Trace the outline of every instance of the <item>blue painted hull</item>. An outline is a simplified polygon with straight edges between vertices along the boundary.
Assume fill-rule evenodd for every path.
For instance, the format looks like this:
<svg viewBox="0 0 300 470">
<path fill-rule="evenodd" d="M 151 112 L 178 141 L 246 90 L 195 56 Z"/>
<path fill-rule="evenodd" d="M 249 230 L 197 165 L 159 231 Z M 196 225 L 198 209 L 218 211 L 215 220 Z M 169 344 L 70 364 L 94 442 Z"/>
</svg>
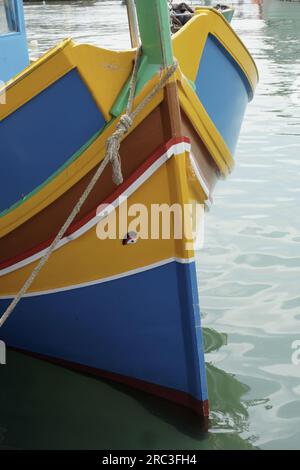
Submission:
<svg viewBox="0 0 300 470">
<path fill-rule="evenodd" d="M 75 69 L 68 73 L 6 118 L 0 124 L 1 151 L 6 159 L 0 159 L 0 184 L 1 190 L 0 213 L 13 205 L 29 194 L 51 177 L 98 132 L 102 129 L 105 124 L 104 118 L 79 74 Z"/>
<path fill-rule="evenodd" d="M 192 407 L 202 414 L 207 414 L 207 395 L 205 369 L 195 267 L 194 263 L 183 264 L 173 261 L 161 266 L 115 280 L 77 289 L 44 295 L 28 297 L 23 299 L 12 316 L 1 330 L 1 338 L 10 346 L 42 355 L 76 367 L 130 384 Z M 1 312 L 7 306 L 8 301 L 0 300 Z"/>
<path fill-rule="evenodd" d="M 252 98 L 252 92 L 249 81 L 237 63 L 217 39 L 214 35 L 209 35 L 206 42 L 200 63 L 195 85 L 197 94 L 205 109 L 227 145 L 231 153 L 234 153 L 247 105 Z"/>
</svg>

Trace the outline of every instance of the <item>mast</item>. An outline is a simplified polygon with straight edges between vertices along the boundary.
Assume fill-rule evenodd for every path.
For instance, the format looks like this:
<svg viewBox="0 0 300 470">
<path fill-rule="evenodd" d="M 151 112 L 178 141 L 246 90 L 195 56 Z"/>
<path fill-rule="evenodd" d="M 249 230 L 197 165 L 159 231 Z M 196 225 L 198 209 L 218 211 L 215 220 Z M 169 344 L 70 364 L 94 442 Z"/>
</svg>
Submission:
<svg viewBox="0 0 300 470">
<path fill-rule="evenodd" d="M 128 17 L 129 26 L 131 42 L 132 48 L 136 48 L 140 45 L 139 31 L 135 6 L 134 0 L 126 0 L 127 11 Z"/>
<path fill-rule="evenodd" d="M 129 19 L 130 31 L 139 30 L 139 35 L 142 47 L 142 55 L 138 78 L 137 91 L 141 90 L 144 85 L 161 69 L 166 69 L 174 64 L 174 60 L 170 24 L 170 17 L 169 13 L 168 0 L 135 0 L 136 11 L 133 15 L 130 9 Z M 176 74 L 174 74 L 165 87 L 165 97 L 163 105 L 167 119 L 162 120 L 166 137 L 170 138 L 170 134 L 174 137 L 181 136 L 181 119 L 176 80 Z M 110 111 L 113 116 L 117 116 L 125 109 L 128 98 L 129 90 L 129 81 L 127 86 L 123 89 L 114 105 Z M 127 0 L 128 6 L 133 8 L 133 0 Z M 133 24 L 137 17 L 137 25 Z M 134 38 L 138 33 L 133 33 Z"/>
<path fill-rule="evenodd" d="M 170 25 L 170 17 L 168 4 L 168 0 L 135 0 L 136 6 L 139 29 L 142 46 L 143 54 L 146 58 L 148 64 L 155 64 L 159 65 L 163 68 L 167 68 L 174 64 L 174 59 Z M 165 91 L 165 99 L 164 106 L 169 118 L 164 123 L 166 135 L 172 133 L 172 137 L 181 136 L 181 118 L 175 73 L 166 86 Z"/>
<path fill-rule="evenodd" d="M 135 0 L 140 34 L 143 49 L 143 53 L 147 56 L 148 63 L 153 64 L 160 64 L 166 67 L 170 66 L 174 63 L 169 16 L 169 10 L 167 0 Z"/>
</svg>

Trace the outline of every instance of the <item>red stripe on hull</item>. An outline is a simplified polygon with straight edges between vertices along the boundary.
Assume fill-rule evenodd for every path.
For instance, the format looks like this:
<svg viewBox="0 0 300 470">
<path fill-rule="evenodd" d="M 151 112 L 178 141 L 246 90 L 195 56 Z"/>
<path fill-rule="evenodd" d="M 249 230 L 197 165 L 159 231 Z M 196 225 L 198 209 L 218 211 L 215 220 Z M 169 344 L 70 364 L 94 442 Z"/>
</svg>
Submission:
<svg viewBox="0 0 300 470">
<path fill-rule="evenodd" d="M 203 418 L 208 419 L 209 415 L 209 405 L 208 400 L 202 401 L 196 399 L 184 392 L 154 384 L 145 381 L 98 369 L 84 365 L 75 363 L 58 358 L 42 355 L 41 354 L 13 347 L 9 347 L 11 350 L 22 353 L 41 360 L 71 369 L 76 371 L 116 382 L 161 398 L 175 403 L 190 409 Z"/>
</svg>

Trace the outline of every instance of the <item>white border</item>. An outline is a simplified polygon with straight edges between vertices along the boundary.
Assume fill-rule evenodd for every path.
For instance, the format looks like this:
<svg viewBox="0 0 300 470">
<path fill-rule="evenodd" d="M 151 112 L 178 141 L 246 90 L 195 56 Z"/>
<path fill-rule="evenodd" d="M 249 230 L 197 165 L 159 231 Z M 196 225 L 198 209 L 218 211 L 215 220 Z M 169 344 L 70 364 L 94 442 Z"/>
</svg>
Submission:
<svg viewBox="0 0 300 470">
<path fill-rule="evenodd" d="M 195 261 L 195 257 L 187 258 L 181 258 L 173 257 L 145 266 L 131 270 L 115 275 L 104 278 L 75 285 L 71 285 L 66 287 L 35 292 L 25 294 L 23 297 L 35 297 L 49 294 L 53 294 L 88 287 L 124 278 L 125 277 L 130 276 L 148 271 L 174 262 L 182 264 L 190 264 Z M 10 295 L 8 296 L 0 296 L 0 300 L 14 299 L 15 295 Z"/>
<path fill-rule="evenodd" d="M 207 198 L 204 202 L 208 210 L 209 209 L 210 209 L 212 205 L 213 201 L 211 195 L 210 189 L 209 189 L 204 177 L 201 172 L 197 164 L 195 157 L 191 151 L 190 153 L 190 161 L 196 176 L 196 177 L 207 197 Z"/>
</svg>

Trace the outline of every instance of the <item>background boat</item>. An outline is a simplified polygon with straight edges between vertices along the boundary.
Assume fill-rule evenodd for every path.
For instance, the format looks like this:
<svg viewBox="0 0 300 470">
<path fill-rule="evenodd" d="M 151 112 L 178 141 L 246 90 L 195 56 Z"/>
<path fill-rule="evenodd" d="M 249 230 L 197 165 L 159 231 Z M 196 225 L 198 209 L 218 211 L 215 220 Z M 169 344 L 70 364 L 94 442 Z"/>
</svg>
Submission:
<svg viewBox="0 0 300 470">
<path fill-rule="evenodd" d="M 1 1 L 0 8 L 0 84 L 1 84 L 11 78 L 29 65 L 29 59 L 27 45 L 25 25 L 24 19 L 23 6 L 20 1 L 10 0 Z"/>
</svg>

